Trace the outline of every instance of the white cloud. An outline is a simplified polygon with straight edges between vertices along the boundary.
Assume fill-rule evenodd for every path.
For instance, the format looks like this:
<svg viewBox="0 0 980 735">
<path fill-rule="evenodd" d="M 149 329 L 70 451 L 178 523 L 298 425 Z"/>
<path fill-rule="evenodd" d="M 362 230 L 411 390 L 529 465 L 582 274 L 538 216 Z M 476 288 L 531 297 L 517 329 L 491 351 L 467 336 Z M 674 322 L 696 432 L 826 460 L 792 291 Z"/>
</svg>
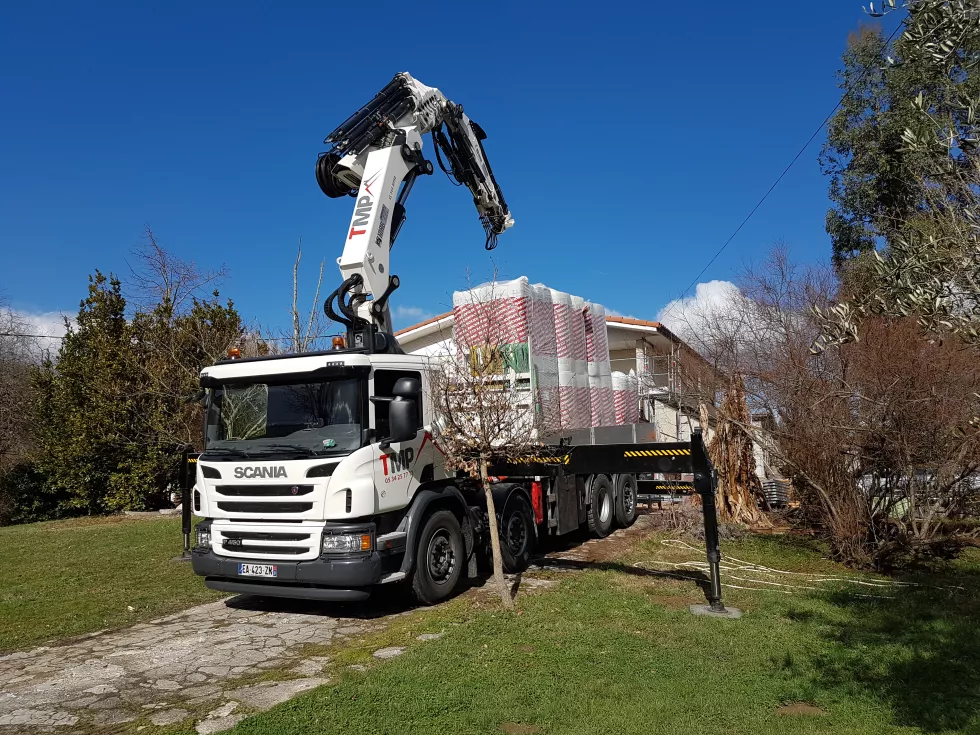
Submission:
<svg viewBox="0 0 980 735">
<path fill-rule="evenodd" d="M 616 317 L 635 318 L 633 316 L 605 306 L 606 315 L 609 316 Z"/>
<path fill-rule="evenodd" d="M 688 338 L 703 330 L 706 323 L 722 321 L 732 313 L 736 302 L 742 298 L 741 292 L 733 282 L 721 280 L 716 280 L 697 284 L 694 295 L 671 301 L 659 312 L 657 320 L 665 324 L 667 328 L 684 338 Z"/>
<path fill-rule="evenodd" d="M 397 305 L 392 312 L 392 320 L 395 328 L 397 329 L 417 323 L 434 316 L 434 314 L 420 307 L 400 305 Z"/>
<path fill-rule="evenodd" d="M 57 311 L 43 312 L 32 312 L 10 309 L 3 317 L 4 332 L 14 332 L 20 334 L 37 335 L 36 350 L 41 354 L 48 352 L 55 355 L 60 346 L 61 339 L 66 331 L 64 319 L 65 314 Z"/>
</svg>

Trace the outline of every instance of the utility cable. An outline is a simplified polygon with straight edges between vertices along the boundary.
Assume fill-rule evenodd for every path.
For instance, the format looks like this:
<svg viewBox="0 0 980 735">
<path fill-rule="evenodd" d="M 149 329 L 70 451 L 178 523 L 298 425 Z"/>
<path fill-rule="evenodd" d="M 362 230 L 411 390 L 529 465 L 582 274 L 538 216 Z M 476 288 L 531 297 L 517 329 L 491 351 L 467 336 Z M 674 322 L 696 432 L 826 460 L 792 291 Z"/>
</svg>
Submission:
<svg viewBox="0 0 980 735">
<path fill-rule="evenodd" d="M 734 239 L 762 205 L 821 131 L 839 110 L 847 96 L 852 91 L 854 87 L 862 83 L 870 71 L 871 67 L 866 67 L 855 85 L 846 89 L 832 110 L 814 131 L 789 163 L 779 175 L 761 198 L 693 280 L 685 289 L 678 298 L 673 300 L 658 321 L 664 322 L 671 311 L 699 281 L 701 277 Z M 904 26 L 904 21 L 899 23 L 886 40 L 879 50 L 879 54 L 886 50 L 900 28 Z"/>
</svg>

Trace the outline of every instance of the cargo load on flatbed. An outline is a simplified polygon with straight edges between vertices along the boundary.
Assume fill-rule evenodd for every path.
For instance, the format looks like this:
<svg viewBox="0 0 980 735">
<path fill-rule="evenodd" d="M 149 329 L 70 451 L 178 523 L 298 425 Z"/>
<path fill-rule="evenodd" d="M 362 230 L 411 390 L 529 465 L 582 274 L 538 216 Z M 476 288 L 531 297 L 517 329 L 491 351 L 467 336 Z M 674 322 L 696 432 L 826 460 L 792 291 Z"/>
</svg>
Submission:
<svg viewBox="0 0 980 735">
<path fill-rule="evenodd" d="M 634 374 L 614 373 L 611 369 L 605 310 L 602 306 L 540 284 L 530 284 L 526 276 L 514 280 L 487 284 L 453 294 L 454 331 L 456 343 L 464 350 L 480 350 L 490 340 L 499 352 L 502 369 L 527 378 L 543 435 L 584 428 L 634 424 L 638 419 L 637 382 Z"/>
</svg>

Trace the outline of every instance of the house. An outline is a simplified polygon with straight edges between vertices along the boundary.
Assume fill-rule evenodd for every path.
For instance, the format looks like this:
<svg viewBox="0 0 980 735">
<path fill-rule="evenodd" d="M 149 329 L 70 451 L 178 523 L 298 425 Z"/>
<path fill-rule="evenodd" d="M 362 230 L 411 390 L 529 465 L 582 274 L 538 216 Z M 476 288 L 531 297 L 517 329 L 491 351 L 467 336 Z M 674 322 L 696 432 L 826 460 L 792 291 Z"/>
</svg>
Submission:
<svg viewBox="0 0 980 735">
<path fill-rule="evenodd" d="M 651 424 L 650 441 L 689 441 L 692 431 L 701 426 L 700 407 L 704 403 L 709 415 L 709 425 L 714 415 L 716 375 L 707 362 L 675 334 L 658 322 L 617 316 L 606 316 L 606 324 L 612 370 L 627 373 L 634 372 L 637 377 L 640 421 Z M 436 355 L 446 353 L 454 324 L 453 312 L 447 312 L 396 332 L 396 336 L 406 353 Z"/>
</svg>

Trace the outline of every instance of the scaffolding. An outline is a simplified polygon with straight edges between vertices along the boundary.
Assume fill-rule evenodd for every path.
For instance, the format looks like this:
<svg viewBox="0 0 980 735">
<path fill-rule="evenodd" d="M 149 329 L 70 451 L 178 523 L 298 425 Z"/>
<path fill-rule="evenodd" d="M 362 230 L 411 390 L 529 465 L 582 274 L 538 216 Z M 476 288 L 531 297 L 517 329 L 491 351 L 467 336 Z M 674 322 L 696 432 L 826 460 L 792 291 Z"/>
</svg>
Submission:
<svg viewBox="0 0 980 735">
<path fill-rule="evenodd" d="M 681 441 L 688 440 L 694 430 L 698 428 L 708 429 L 713 422 L 716 402 L 713 392 L 705 382 L 704 371 L 693 369 L 694 363 L 707 370 L 707 363 L 680 344 L 671 339 L 669 349 L 666 353 L 643 339 L 638 339 L 635 350 L 640 410 L 642 419 L 656 425 L 658 434 L 663 434 L 663 440 Z M 707 408 L 709 427 L 701 427 L 701 405 Z"/>
</svg>

